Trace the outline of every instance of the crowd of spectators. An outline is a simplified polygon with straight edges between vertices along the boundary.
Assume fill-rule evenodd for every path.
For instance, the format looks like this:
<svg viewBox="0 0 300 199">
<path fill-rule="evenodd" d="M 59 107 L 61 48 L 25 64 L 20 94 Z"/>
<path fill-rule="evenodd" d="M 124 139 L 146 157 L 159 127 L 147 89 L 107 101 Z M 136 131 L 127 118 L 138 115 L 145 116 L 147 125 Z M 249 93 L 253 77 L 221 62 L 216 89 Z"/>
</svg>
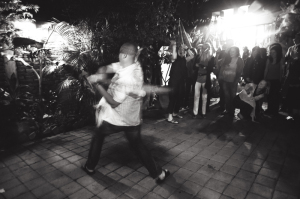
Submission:
<svg viewBox="0 0 300 199">
<path fill-rule="evenodd" d="M 192 108 L 192 114 L 195 119 L 199 115 L 204 119 L 209 109 L 210 100 L 212 92 L 217 93 L 220 99 L 219 104 L 219 109 L 223 114 L 231 118 L 235 116 L 235 109 L 241 109 L 237 116 L 241 119 L 248 119 L 259 123 L 261 116 L 274 117 L 278 116 L 279 112 L 285 112 L 289 121 L 300 120 L 300 51 L 299 47 L 300 43 L 300 32 L 294 38 L 294 45 L 290 47 L 285 55 L 281 45 L 277 43 L 271 45 L 266 48 L 255 46 L 251 51 L 246 47 L 244 47 L 242 56 L 239 48 L 234 45 L 232 39 L 224 44 L 222 48 L 216 49 L 209 43 L 200 44 L 195 48 L 187 49 L 184 45 L 176 47 L 177 56 L 173 56 L 173 60 L 170 72 L 169 86 L 171 89 L 169 96 L 170 101 L 168 108 L 169 115 L 167 121 L 176 124 L 179 122 L 173 117 L 182 118 L 183 116 L 179 114 L 180 109 L 187 109 Z M 267 106 L 266 111 L 262 107 L 264 101 Z M 189 102 L 190 96 L 193 96 L 193 103 Z M 173 42 L 173 49 L 177 45 Z"/>
</svg>

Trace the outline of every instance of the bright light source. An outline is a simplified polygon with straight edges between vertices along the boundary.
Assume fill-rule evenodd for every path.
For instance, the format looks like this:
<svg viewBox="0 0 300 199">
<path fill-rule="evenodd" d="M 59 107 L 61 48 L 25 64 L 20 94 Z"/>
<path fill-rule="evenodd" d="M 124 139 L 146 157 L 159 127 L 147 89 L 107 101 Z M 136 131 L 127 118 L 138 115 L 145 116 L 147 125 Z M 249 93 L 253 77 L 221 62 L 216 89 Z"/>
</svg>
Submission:
<svg viewBox="0 0 300 199">
<path fill-rule="evenodd" d="M 260 13 L 252 13 L 248 12 L 249 6 L 242 6 L 236 10 L 232 9 L 223 10 L 225 16 L 223 17 L 214 16 L 219 12 L 215 12 L 212 18 L 212 22 L 210 26 L 210 31 L 217 34 L 222 36 L 221 41 L 225 41 L 229 39 L 234 40 L 235 45 L 241 48 L 246 46 L 250 49 L 255 46 L 258 45 L 262 47 L 266 43 L 266 39 L 271 36 L 275 32 L 271 28 L 275 28 L 268 26 L 273 23 L 274 19 L 274 15 L 268 11 L 264 11 Z"/>
</svg>

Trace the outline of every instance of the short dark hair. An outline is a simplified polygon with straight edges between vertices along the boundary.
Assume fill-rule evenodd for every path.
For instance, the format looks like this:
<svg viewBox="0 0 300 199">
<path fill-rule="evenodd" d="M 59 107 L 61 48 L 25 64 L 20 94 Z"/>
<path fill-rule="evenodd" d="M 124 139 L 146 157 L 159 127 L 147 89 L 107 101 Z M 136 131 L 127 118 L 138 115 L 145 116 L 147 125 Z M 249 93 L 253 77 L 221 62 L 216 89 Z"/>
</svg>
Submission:
<svg viewBox="0 0 300 199">
<path fill-rule="evenodd" d="M 275 44 L 270 47 L 270 51 L 274 50 L 275 51 L 276 51 L 277 56 L 276 60 L 276 64 L 280 62 L 282 58 L 283 54 L 282 56 L 282 47 L 281 45 L 276 43 L 277 44 Z M 272 56 L 270 56 L 269 54 L 269 60 L 272 64 L 273 60 Z"/>
</svg>

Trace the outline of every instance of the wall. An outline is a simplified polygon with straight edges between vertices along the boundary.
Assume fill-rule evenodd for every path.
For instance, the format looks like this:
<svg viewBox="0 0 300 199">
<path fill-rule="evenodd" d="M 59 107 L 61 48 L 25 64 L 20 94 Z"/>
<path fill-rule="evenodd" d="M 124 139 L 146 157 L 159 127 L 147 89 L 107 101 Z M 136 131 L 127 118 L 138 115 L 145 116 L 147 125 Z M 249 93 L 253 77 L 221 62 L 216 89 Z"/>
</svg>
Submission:
<svg viewBox="0 0 300 199">
<path fill-rule="evenodd" d="M 22 62 L 16 61 L 16 65 L 17 69 L 16 68 L 18 80 L 20 85 L 28 85 L 29 87 L 29 92 L 34 94 L 38 94 L 38 80 L 32 69 L 28 68 L 29 67 L 24 66 Z M 58 84 L 66 78 L 64 72 L 57 74 L 52 74 L 48 76 L 44 76 L 43 78 L 42 85 L 42 90 L 47 90 L 52 89 L 50 90 L 56 89 Z M 0 87 L 6 86 L 5 85 L 5 76 L 4 57 L 0 55 Z M 33 63 L 30 58 L 24 55 L 23 59 L 34 67 L 39 74 L 39 64 L 38 60 L 33 60 Z"/>
</svg>

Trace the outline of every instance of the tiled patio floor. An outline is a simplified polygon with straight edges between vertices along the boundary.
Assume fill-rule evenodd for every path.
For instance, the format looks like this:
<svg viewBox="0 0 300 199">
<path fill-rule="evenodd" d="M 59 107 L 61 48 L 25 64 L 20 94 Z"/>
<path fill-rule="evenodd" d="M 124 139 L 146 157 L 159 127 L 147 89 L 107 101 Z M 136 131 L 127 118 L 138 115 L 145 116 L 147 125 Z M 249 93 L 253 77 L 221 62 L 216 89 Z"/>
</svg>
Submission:
<svg viewBox="0 0 300 199">
<path fill-rule="evenodd" d="M 156 199 L 166 198 L 173 199 L 179 198 L 186 199 L 192 198 L 196 199 L 241 198 L 251 199 L 270 198 L 278 199 L 285 198 L 300 198 L 300 184 L 300 130 L 294 126 L 279 120 L 267 122 L 263 125 L 249 122 L 237 121 L 231 126 L 226 118 L 221 118 L 213 111 L 206 120 L 193 119 L 188 115 L 176 126 L 163 121 L 159 122 L 151 121 L 144 122 L 142 132 L 144 141 L 160 164 L 171 171 L 171 175 L 164 184 L 158 185 L 147 175 L 147 171 L 138 161 L 129 148 L 121 132 L 106 138 L 96 174 L 90 177 L 79 168 L 86 160 L 92 135 L 93 127 L 88 127 L 44 139 L 38 142 L 17 147 L 12 151 L 0 154 L 0 188 L 4 189 L 6 193 L 0 194 L 0 198 L 12 198 L 29 199 L 34 198 L 47 199 L 76 198 L 80 199 L 93 198 L 109 199 L 113 198 Z"/>
</svg>

